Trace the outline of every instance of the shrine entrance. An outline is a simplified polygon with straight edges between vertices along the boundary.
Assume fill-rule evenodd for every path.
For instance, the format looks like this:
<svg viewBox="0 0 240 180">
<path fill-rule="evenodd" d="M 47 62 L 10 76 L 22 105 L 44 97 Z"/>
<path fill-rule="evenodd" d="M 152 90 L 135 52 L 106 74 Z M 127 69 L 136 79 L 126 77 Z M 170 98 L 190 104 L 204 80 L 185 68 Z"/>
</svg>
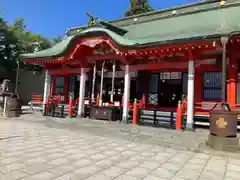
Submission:
<svg viewBox="0 0 240 180">
<path fill-rule="evenodd" d="M 148 103 L 150 106 L 161 107 L 172 108 L 176 108 L 178 103 L 178 101 L 182 99 L 182 96 L 187 94 L 187 73 L 177 72 L 161 72 L 159 73 L 150 73 L 148 88 Z"/>
<path fill-rule="evenodd" d="M 181 79 L 171 79 L 169 80 L 161 80 L 159 84 L 160 88 L 159 89 L 159 95 L 160 93 L 159 100 L 159 106 L 164 107 L 177 107 L 177 104 L 178 102 L 181 98 L 181 90 L 182 88 Z"/>
<path fill-rule="evenodd" d="M 124 71 L 116 71 L 115 77 L 114 80 L 113 101 L 122 102 L 122 100 L 124 92 Z M 103 86 L 103 102 L 110 102 L 112 90 L 112 72 L 106 72 L 104 73 Z M 137 72 L 131 72 L 130 74 L 131 78 L 130 83 L 130 95 L 129 100 L 132 101 L 136 98 L 136 80 Z"/>
</svg>

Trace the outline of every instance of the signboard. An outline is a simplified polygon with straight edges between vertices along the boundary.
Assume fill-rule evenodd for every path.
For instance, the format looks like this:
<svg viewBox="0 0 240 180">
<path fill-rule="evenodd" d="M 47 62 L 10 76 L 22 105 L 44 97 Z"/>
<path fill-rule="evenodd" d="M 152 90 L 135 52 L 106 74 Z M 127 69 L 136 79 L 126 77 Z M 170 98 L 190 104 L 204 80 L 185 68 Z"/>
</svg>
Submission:
<svg viewBox="0 0 240 180">
<path fill-rule="evenodd" d="M 109 48 L 105 48 L 105 49 L 102 48 L 100 49 L 93 50 L 92 55 L 106 55 L 115 54 L 115 51 L 114 50 Z"/>
<path fill-rule="evenodd" d="M 206 59 L 204 60 L 196 60 L 195 63 L 195 67 L 199 67 L 201 65 L 212 65 L 216 64 L 216 59 Z"/>
<path fill-rule="evenodd" d="M 160 74 L 160 78 L 161 80 L 174 79 L 181 79 L 182 78 L 181 73 L 182 72 L 163 72 L 161 73 Z"/>
</svg>

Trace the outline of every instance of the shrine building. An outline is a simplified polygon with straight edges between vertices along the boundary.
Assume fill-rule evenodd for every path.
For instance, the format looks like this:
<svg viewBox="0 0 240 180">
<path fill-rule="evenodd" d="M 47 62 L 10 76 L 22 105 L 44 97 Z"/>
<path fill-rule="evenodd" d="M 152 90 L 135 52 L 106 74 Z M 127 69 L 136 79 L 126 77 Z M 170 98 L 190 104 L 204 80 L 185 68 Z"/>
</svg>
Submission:
<svg viewBox="0 0 240 180">
<path fill-rule="evenodd" d="M 239 19 L 240 1 L 236 0 L 221 1 L 217 0 L 191 4 L 153 12 L 146 13 L 112 21 L 95 20 L 93 25 L 68 29 L 66 38 L 51 48 L 33 53 L 21 55 L 21 60 L 27 64 L 34 64 L 43 66 L 45 71 L 44 104 L 50 96 L 61 95 L 61 103 L 68 104 L 70 91 L 78 105 L 77 116 L 84 116 L 85 106 L 93 105 L 100 108 L 122 106 L 121 118 L 124 123 L 129 117 L 128 110 L 135 98 L 144 102 L 141 107 L 141 111 L 149 111 L 175 113 L 179 102 L 185 96 L 187 105 L 186 116 L 187 127 L 192 127 L 196 118 L 209 117 L 209 111 L 214 103 L 222 101 L 227 102 L 233 110 L 237 109 L 240 102 L 240 59 L 240 23 Z"/>
</svg>

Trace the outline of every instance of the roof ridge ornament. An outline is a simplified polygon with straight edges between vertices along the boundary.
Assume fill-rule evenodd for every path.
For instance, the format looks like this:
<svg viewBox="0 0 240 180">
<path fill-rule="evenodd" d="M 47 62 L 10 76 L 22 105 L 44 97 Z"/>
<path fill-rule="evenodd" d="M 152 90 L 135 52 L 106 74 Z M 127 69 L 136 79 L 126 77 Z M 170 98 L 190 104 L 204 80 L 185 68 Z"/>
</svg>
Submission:
<svg viewBox="0 0 240 180">
<path fill-rule="evenodd" d="M 220 6 L 224 6 L 226 2 L 225 0 L 221 0 L 220 2 Z"/>
<path fill-rule="evenodd" d="M 86 15 L 89 17 L 88 26 L 90 26 L 99 25 L 100 23 L 98 19 L 93 16 L 89 13 L 87 11 Z"/>
<path fill-rule="evenodd" d="M 88 12 L 86 13 L 89 18 L 90 18 L 88 24 L 89 27 L 94 26 L 101 26 L 121 36 L 122 36 L 128 32 L 128 31 L 120 27 L 116 26 L 113 25 L 103 20 L 98 19 L 93 16 L 89 13 Z"/>
</svg>

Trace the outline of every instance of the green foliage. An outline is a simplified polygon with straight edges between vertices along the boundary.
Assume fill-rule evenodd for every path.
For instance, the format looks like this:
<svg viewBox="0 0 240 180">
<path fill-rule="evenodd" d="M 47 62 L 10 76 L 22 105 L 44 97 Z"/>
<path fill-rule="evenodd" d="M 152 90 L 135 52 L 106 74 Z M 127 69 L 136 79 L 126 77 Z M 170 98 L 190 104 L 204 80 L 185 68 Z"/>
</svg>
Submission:
<svg viewBox="0 0 240 180">
<path fill-rule="evenodd" d="M 135 15 L 144 13 L 152 11 L 155 11 L 155 9 L 151 8 L 150 4 L 149 4 L 148 0 L 130 0 L 130 9 L 125 12 L 124 16 L 126 17 Z"/>
<path fill-rule="evenodd" d="M 11 74 L 11 72 L 15 71 L 17 67 L 17 62 L 19 58 L 19 54 L 26 53 L 31 53 L 36 51 L 43 50 L 49 48 L 54 44 L 60 41 L 60 39 L 58 36 L 57 38 L 52 40 L 52 41 L 41 36 L 40 35 L 31 33 L 26 30 L 26 25 L 24 21 L 24 19 L 20 18 L 15 20 L 12 24 L 8 24 L 4 19 L 0 17 L 0 66 L 4 66 L 5 70 L 9 73 Z M 27 65 L 20 64 L 21 69 L 27 67 L 25 66 Z"/>
</svg>

